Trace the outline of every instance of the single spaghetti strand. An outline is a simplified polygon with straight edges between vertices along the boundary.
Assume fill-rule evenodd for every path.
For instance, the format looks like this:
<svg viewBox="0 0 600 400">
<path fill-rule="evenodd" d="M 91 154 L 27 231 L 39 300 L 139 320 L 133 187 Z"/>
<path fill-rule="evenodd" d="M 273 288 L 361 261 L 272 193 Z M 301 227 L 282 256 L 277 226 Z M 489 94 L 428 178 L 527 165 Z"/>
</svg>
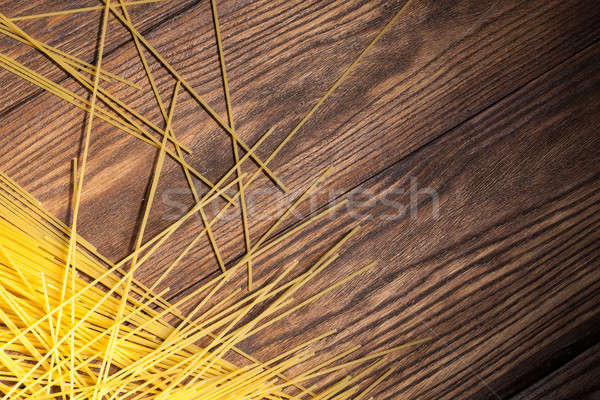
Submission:
<svg viewBox="0 0 600 400">
<path fill-rule="evenodd" d="M 71 304 L 71 325 L 70 327 L 72 331 L 70 342 L 70 377 L 71 381 L 70 388 L 70 398 L 74 398 L 75 385 L 74 387 L 75 361 L 75 347 L 76 333 L 73 328 L 75 325 L 75 312 L 77 304 L 77 298 Z M 75 194 L 77 191 L 78 165 L 78 159 L 74 158 L 72 161 L 73 169 L 72 173 L 73 177 L 73 205 L 77 201 Z M 74 296 L 76 288 L 76 281 L 77 273 L 76 262 L 72 263 L 71 284 L 71 296 Z"/>
<path fill-rule="evenodd" d="M 44 306 L 46 313 L 49 313 L 51 309 L 45 276 L 43 271 L 41 271 L 41 278 L 43 291 L 45 299 Z M 49 326 L 52 342 L 53 347 L 56 342 L 56 335 L 54 331 L 53 324 L 53 318 L 48 318 Z M 50 370 L 53 370 L 56 359 L 56 351 L 52 357 L 50 365 Z M 48 388 L 48 394 L 52 393 L 51 392 L 51 387 L 50 383 L 53 379 L 53 374 L 50 374 Z M 61 386 L 63 381 L 61 376 L 60 378 Z M 61 389 L 64 391 L 64 388 Z"/>
<path fill-rule="evenodd" d="M 377 386 L 386 379 L 394 372 L 396 368 L 392 367 L 362 392 L 353 400 L 360 400 L 362 399 Z"/>
<path fill-rule="evenodd" d="M 231 102 L 230 93 L 225 60 L 221 36 L 218 12 L 216 4 L 216 0 L 210 0 L 218 52 L 227 112 L 228 122 L 231 129 L 235 132 L 235 127 Z M 240 179 L 238 182 L 239 200 L 241 208 L 243 235 L 247 253 L 251 252 L 251 243 L 248 225 L 248 219 L 246 202 L 243 182 Z M 238 178 L 242 175 L 241 168 L 238 145 L 235 135 L 231 135 L 234 158 L 237 167 L 237 174 Z M 248 290 L 252 290 L 253 277 L 252 274 L 252 261 L 248 260 L 247 266 L 248 282 Z"/>
<path fill-rule="evenodd" d="M 95 6 L 79 8 L 69 10 L 57 11 L 47 13 L 23 16 L 19 16 L 11 18 L 12 21 L 19 21 L 35 19 L 57 16 L 74 14 L 87 12 L 92 11 L 103 10 L 105 6 L 101 5 L 99 6 Z M 154 3 L 164 1 L 162 0 L 136 0 L 125 3 L 126 5 L 131 6 L 141 5 L 150 3 Z M 115 7 L 119 7 L 118 5 Z"/>
<path fill-rule="evenodd" d="M 265 164 L 268 164 L 304 125 L 313 115 L 336 89 L 343 82 L 369 51 L 394 24 L 410 5 L 413 0 L 408 0 L 394 16 L 378 33 L 374 38 L 363 50 L 359 55 L 325 93 L 321 98 L 309 111 L 302 119 L 290 132 L 269 157 L 265 160 Z"/>
</svg>

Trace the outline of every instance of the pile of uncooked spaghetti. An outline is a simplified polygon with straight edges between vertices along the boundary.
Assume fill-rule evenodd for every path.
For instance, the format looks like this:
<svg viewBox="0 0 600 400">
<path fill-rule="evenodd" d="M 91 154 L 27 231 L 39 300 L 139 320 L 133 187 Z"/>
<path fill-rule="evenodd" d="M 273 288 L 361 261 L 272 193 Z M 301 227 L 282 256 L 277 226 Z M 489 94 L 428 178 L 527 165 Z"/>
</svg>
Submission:
<svg viewBox="0 0 600 400">
<path fill-rule="evenodd" d="M 394 17 L 294 129 L 284 139 L 270 157 L 262 161 L 255 152 L 270 131 L 253 146 L 246 145 L 235 132 L 216 4 L 211 3 L 228 117 L 224 121 L 136 29 L 127 8 L 157 1 L 102 0 L 99 6 L 12 18 L 0 13 L 0 33 L 40 52 L 88 91 L 89 96 L 81 96 L 0 52 L 0 66 L 88 113 L 81 155 L 74 163 L 72 224 L 68 227 L 43 209 L 40 203 L 4 174 L 0 174 L 0 391 L 5 399 L 192 399 L 196 400 L 241 399 L 363 399 L 394 370 L 385 368 L 390 355 L 421 340 L 346 361 L 359 345 L 290 376 L 288 372 L 314 358 L 313 345 L 336 332 L 323 332 L 296 348 L 284 349 L 271 360 L 259 360 L 239 349 L 239 344 L 350 281 L 374 265 L 358 266 L 355 272 L 305 300 L 296 302 L 296 295 L 336 260 L 343 245 L 359 230 L 357 226 L 321 255 L 316 263 L 300 268 L 298 260 L 282 267 L 272 280 L 255 286 L 252 276 L 253 263 L 259 255 L 284 244 L 285 239 L 336 210 L 342 203 L 332 206 L 282 234 L 277 234 L 281 225 L 308 196 L 315 192 L 328 171 L 318 178 L 270 227 L 258 240 L 252 243 L 244 194 L 259 174 L 265 174 L 283 190 L 288 190 L 267 165 L 330 95 L 399 16 L 402 10 Z M 91 136 L 95 118 L 158 149 L 158 154 L 133 252 L 118 263 L 111 263 L 76 233 Z M 179 142 L 172 126 L 179 90 L 186 90 L 231 139 L 235 164 L 218 182 L 212 183 L 184 159 L 189 150 Z M 132 83 L 101 68 L 109 18 L 114 18 L 129 30 L 164 121 L 163 129 L 102 87 L 102 82 L 113 80 L 136 87 Z M 90 64 L 34 38 L 18 26 L 20 20 L 86 12 L 102 10 L 102 24 L 96 65 Z M 196 204 L 176 221 L 150 240 L 143 237 L 164 163 L 167 156 L 180 164 Z M 210 241 L 222 273 L 171 305 L 157 288 L 202 237 Z M 154 254 L 193 216 L 200 216 L 205 227 L 150 287 L 134 279 L 136 270 Z M 224 264 L 211 227 L 231 206 L 240 208 L 246 252 L 233 266 Z M 172 74 L 175 92 L 169 105 L 162 100 L 144 52 L 149 52 Z M 234 274 L 247 270 L 249 291 L 243 295 L 227 286 Z M 323 388 L 314 382 L 350 368 L 357 372 Z M 203 209 L 217 199 L 224 199 L 227 203 L 211 221 Z M 209 189 L 200 196 L 192 180 L 202 180 Z M 195 299 L 194 308 L 184 315 L 180 306 Z M 252 174 L 245 173 L 244 162 L 258 166 Z"/>
</svg>

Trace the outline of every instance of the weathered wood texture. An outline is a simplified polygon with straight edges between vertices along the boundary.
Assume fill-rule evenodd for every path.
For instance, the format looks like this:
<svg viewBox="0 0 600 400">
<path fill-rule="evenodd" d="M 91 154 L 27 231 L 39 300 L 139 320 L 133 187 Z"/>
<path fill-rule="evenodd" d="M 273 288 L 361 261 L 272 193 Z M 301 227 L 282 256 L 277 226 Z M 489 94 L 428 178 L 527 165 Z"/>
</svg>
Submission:
<svg viewBox="0 0 600 400">
<path fill-rule="evenodd" d="M 293 190 L 285 196 L 265 178 L 258 179 L 249 201 L 254 240 L 267 228 L 274 217 L 329 165 L 336 167 L 312 202 L 302 205 L 284 230 L 331 204 L 349 198 L 350 205 L 256 262 L 258 280 L 297 257 L 306 266 L 361 220 L 363 228 L 324 277 L 306 292 L 306 296 L 374 259 L 380 262 L 377 268 L 245 344 L 244 348 L 262 358 L 335 326 L 343 332 L 327 343 L 323 357 L 353 342 L 366 344 L 364 351 L 433 335 L 433 342 L 398 357 L 399 371 L 378 392 L 377 399 L 424 398 L 483 399 L 512 397 L 546 376 L 550 385 L 566 376 L 558 369 L 591 338 L 600 334 L 599 206 L 600 80 L 596 70 L 600 62 L 600 10 L 595 0 L 576 0 L 535 2 L 478 0 L 417 1 L 273 162 L 272 169 Z M 402 5 L 403 1 L 388 2 L 352 0 L 348 1 L 219 1 L 237 127 L 240 136 L 252 144 L 272 125 L 277 129 L 258 154 L 266 157 Z M 0 76 L 0 166 L 62 219 L 68 220 L 70 159 L 79 154 L 85 114 L 3 72 Z M 80 225 L 81 233 L 114 261 L 129 253 L 157 151 L 101 122 L 94 129 Z M 223 96 L 208 2 L 168 2 L 132 9 L 135 24 L 216 110 L 224 116 Z M 231 142 L 186 93 L 181 95 L 175 119 L 176 136 L 194 151 L 187 160 L 214 182 L 232 165 Z M 143 86 L 141 93 L 116 83 L 109 89 L 163 126 L 127 33 L 114 22 L 106 54 L 106 68 Z M 99 13 L 95 17 L 48 20 L 23 25 L 32 35 L 93 61 Z M 159 187 L 158 202 L 147 231 L 148 237 L 160 231 L 192 204 L 179 167 L 169 161 Z M 203 240 L 166 281 L 174 301 L 217 268 L 209 243 Z M 196 219 L 175 236 L 160 254 L 142 268 L 140 277 L 150 283 L 202 227 Z M 214 227 L 219 244 L 230 266 L 244 253 L 240 227 L 237 217 Z M 0 11 L 10 16 L 59 8 L 61 2 L 0 2 Z M 75 90 L 77 85 L 18 46 L 0 49 L 18 56 Z M 166 103 L 170 100 L 174 80 L 152 59 L 152 66 Z"/>
</svg>

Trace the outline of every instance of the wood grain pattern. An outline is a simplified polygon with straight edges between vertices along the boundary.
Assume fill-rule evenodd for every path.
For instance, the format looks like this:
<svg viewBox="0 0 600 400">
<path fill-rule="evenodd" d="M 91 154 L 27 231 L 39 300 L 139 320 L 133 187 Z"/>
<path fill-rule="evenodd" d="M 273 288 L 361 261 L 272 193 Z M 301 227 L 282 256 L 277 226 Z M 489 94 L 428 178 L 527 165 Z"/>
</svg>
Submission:
<svg viewBox="0 0 600 400">
<path fill-rule="evenodd" d="M 542 8 L 530 3 L 489 3 L 465 1 L 460 5 L 418 3 L 360 69 L 288 147 L 284 156 L 275 159 L 275 171 L 294 189 L 300 190 L 331 161 L 338 165 L 338 173 L 328 184 L 334 191 L 346 191 L 515 89 L 597 38 L 597 9 L 592 2 L 550 2 Z M 293 4 L 276 6 L 266 3 L 254 13 L 223 13 L 223 29 L 231 45 L 225 47 L 230 65 L 234 105 L 240 134 L 251 143 L 271 125 L 278 129 L 261 154 L 266 154 L 301 117 L 395 10 L 367 3 L 333 3 L 329 9 L 316 2 L 293 32 L 270 36 L 259 42 L 253 56 L 244 56 L 236 42 L 250 36 L 258 39 L 267 10 L 282 8 L 272 20 L 280 30 L 297 11 Z M 92 184 L 85 186 L 82 233 L 95 242 L 106 256 L 117 259 L 128 253 L 155 151 L 100 123 L 93 138 L 90 178 Z M 69 109 L 45 95 L 3 118 L 2 161 L 8 173 L 49 205 L 53 212 L 65 219 L 68 210 L 67 191 L 70 173 L 67 160 L 77 155 L 83 114 Z M 149 36 L 212 104 L 222 104 L 222 97 L 208 10 L 192 10 Z M 195 151 L 189 162 L 215 181 L 231 164 L 228 139 L 209 122 L 191 99 L 182 98 L 175 124 L 178 136 Z M 110 68 L 147 87 L 132 48 L 123 49 L 106 58 Z M 350 20 L 342 38 L 327 46 L 326 63 L 318 56 L 320 43 L 332 34 L 309 12 L 326 15 L 331 21 Z M 120 87 L 117 93 L 157 119 L 151 94 L 146 90 L 143 95 Z M 159 194 L 168 188 L 183 189 L 181 171 L 172 163 Z M 271 197 L 255 199 L 255 215 L 274 216 Z M 239 226 L 221 228 L 222 246 L 239 233 Z M 169 222 L 155 217 L 149 227 L 148 235 L 156 233 Z M 166 98 L 173 84 L 161 69 L 159 79 Z M 249 17 L 238 37 L 229 28 L 244 15 Z M 295 37 L 304 45 L 288 46 L 279 54 L 271 50 L 278 42 L 282 47 Z M 22 132 L 51 131 L 42 140 Z M 105 224 L 116 227 L 111 237 L 106 237 Z M 364 74 L 371 88 L 357 86 Z M 188 28 L 198 20 L 204 23 L 197 31 Z M 505 57 L 497 62 L 488 62 L 497 52 Z M 229 251 L 230 259 L 239 254 L 239 246 Z M 523 23 L 523 18 L 532 14 L 535 22 Z M 264 224 L 257 220 L 257 231 L 264 229 Z M 365 13 L 359 6 L 380 12 Z M 466 24 L 457 30 L 456 20 Z M 173 47 L 183 50 L 173 55 Z M 289 169 L 286 164 L 303 166 Z M 362 98 L 357 94 L 370 91 Z M 190 194 L 184 197 L 191 204 Z M 29 118 L 39 114 L 44 118 Z"/>
<path fill-rule="evenodd" d="M 599 220 L 600 80 L 596 72 L 600 59 L 600 10 L 594 0 L 530 2 L 515 1 L 418 1 L 273 163 L 273 169 L 293 191 L 285 196 L 262 177 L 250 205 L 255 240 L 277 214 L 329 164 L 337 166 L 319 194 L 286 223 L 283 232 L 331 203 L 347 198 L 353 205 L 291 240 L 285 248 L 263 256 L 257 264 L 257 277 L 262 280 L 296 257 L 306 266 L 361 220 L 365 228 L 307 295 L 376 258 L 380 266 L 246 344 L 244 348 L 263 359 L 312 335 L 336 327 L 344 332 L 326 342 L 322 358 L 351 343 L 366 343 L 364 351 L 433 335 L 432 343 L 398 356 L 399 371 L 377 392 L 377 399 L 490 399 L 540 393 L 569 376 L 571 365 L 548 376 L 543 386 L 526 388 L 562 366 L 574 342 L 599 333 Z M 265 157 L 404 2 L 350 1 L 219 1 L 239 136 L 252 143 L 272 125 L 277 131 L 258 154 Z M 69 160 L 78 154 L 84 114 L 0 71 L 0 168 L 41 199 L 53 213 L 68 221 Z M 95 128 L 81 218 L 81 233 L 115 261 L 129 252 L 157 151 L 100 122 Z M 206 2 L 170 1 L 136 9 L 132 16 L 137 26 L 223 116 L 224 105 L 210 12 Z M 187 94 L 181 97 L 174 124 L 178 138 L 194 150 L 188 161 L 214 181 L 232 165 L 229 140 Z M 114 83 L 108 88 L 160 125 L 161 120 L 127 33 L 115 23 L 106 55 L 107 68 L 141 85 L 141 93 Z M 43 21 L 23 25 L 36 37 L 56 40 L 56 44 L 91 61 L 98 18 Z M 165 215 L 181 213 L 192 204 L 179 167 L 169 161 L 158 192 L 160 199 L 147 231 L 148 238 L 172 222 Z M 217 271 L 209 243 L 202 241 L 166 282 L 174 301 L 195 287 L 198 280 Z M 141 278 L 151 282 L 201 228 L 198 220 L 187 225 L 141 271 Z M 214 229 L 229 265 L 243 253 L 240 223 L 232 218 Z M 74 90 L 78 86 L 22 49 L 0 41 L 0 49 L 28 62 Z M 10 16 L 59 8 L 63 2 L 0 2 L 0 11 Z M 169 101 L 174 81 L 153 59 L 152 66 L 165 101 Z M 431 192 L 440 200 L 437 214 Z"/>
<path fill-rule="evenodd" d="M 353 190 L 346 196 L 370 199 L 359 205 L 364 213 L 374 216 L 363 233 L 328 273 L 310 289 L 316 291 L 373 259 L 381 260 L 381 267 L 339 290 L 327 299 L 294 315 L 293 322 L 270 327 L 269 334 L 247 342 L 248 350 L 264 349 L 258 355 L 267 358 L 283 343 L 292 346 L 304 338 L 303 325 L 320 332 L 339 326 L 346 330 L 330 344 L 329 350 L 354 342 L 390 345 L 431 334 L 436 338 L 428 347 L 399 357 L 400 371 L 380 398 L 487 398 L 506 397 L 529 385 L 522 378 L 541 373 L 545 362 L 568 349 L 571 342 L 587 331 L 580 326 L 598 315 L 598 241 L 599 193 L 597 164 L 599 81 L 591 73 L 598 61 L 598 46 L 594 46 L 451 132 Z M 263 273 L 272 274 L 273 268 L 300 257 L 307 264 L 357 222 L 348 211 L 302 235 L 322 243 L 322 247 L 305 246 L 301 236 L 291 239 L 287 249 L 266 255 L 262 261 Z M 428 197 L 420 198 L 417 216 L 391 220 L 383 218 L 393 210 L 388 203 L 410 204 L 410 179 L 417 179 L 420 187 L 434 189 L 440 196 L 440 216 L 434 218 Z M 586 327 L 598 336 L 598 324 Z"/>
</svg>

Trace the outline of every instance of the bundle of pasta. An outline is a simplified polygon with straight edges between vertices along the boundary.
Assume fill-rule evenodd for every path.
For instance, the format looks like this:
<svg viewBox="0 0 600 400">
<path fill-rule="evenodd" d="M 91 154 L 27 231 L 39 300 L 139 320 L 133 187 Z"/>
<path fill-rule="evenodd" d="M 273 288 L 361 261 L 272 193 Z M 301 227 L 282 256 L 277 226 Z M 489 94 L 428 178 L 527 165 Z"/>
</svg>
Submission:
<svg viewBox="0 0 600 400">
<path fill-rule="evenodd" d="M 69 245 L 69 229 L 41 208 L 38 202 L 5 176 L 0 174 L 0 318 L 3 326 L 0 332 L 0 388 L 7 398 L 32 398 L 39 399 L 68 397 L 75 399 L 101 398 L 209 399 L 277 399 L 282 398 L 343 399 L 356 395 L 362 379 L 385 362 L 386 355 L 421 341 L 369 355 L 343 364 L 332 365 L 358 348 L 353 348 L 292 378 L 285 376 L 287 370 L 311 358 L 310 345 L 334 333 L 328 332 L 269 361 L 260 362 L 235 347 L 238 343 L 364 272 L 371 264 L 302 303 L 290 306 L 293 295 L 334 260 L 339 249 L 355 230 L 327 252 L 307 271 L 290 278 L 297 263 L 290 264 L 270 283 L 236 301 L 229 301 L 237 291 L 208 307 L 209 301 L 222 288 L 235 268 L 205 284 L 179 302 L 198 296 L 202 299 L 188 316 L 182 316 L 177 304 L 169 305 L 163 298 L 163 293 L 154 293 L 137 281 L 124 299 L 123 283 L 129 275 L 102 257 L 91 245 L 80 238 L 70 266 L 64 269 Z M 319 394 L 302 386 L 304 382 L 370 360 L 379 360 L 354 377 L 347 377 Z M 229 352 L 236 352 L 250 361 L 240 368 L 226 360 Z M 116 312 L 122 299 L 127 307 L 121 318 L 116 318 Z M 243 318 L 260 305 L 260 311 L 248 321 Z M 179 318 L 177 326 L 165 322 L 167 316 Z M 196 344 L 207 339 L 209 344 L 201 347 Z M 101 368 L 109 357 L 109 368 Z"/>
</svg>

